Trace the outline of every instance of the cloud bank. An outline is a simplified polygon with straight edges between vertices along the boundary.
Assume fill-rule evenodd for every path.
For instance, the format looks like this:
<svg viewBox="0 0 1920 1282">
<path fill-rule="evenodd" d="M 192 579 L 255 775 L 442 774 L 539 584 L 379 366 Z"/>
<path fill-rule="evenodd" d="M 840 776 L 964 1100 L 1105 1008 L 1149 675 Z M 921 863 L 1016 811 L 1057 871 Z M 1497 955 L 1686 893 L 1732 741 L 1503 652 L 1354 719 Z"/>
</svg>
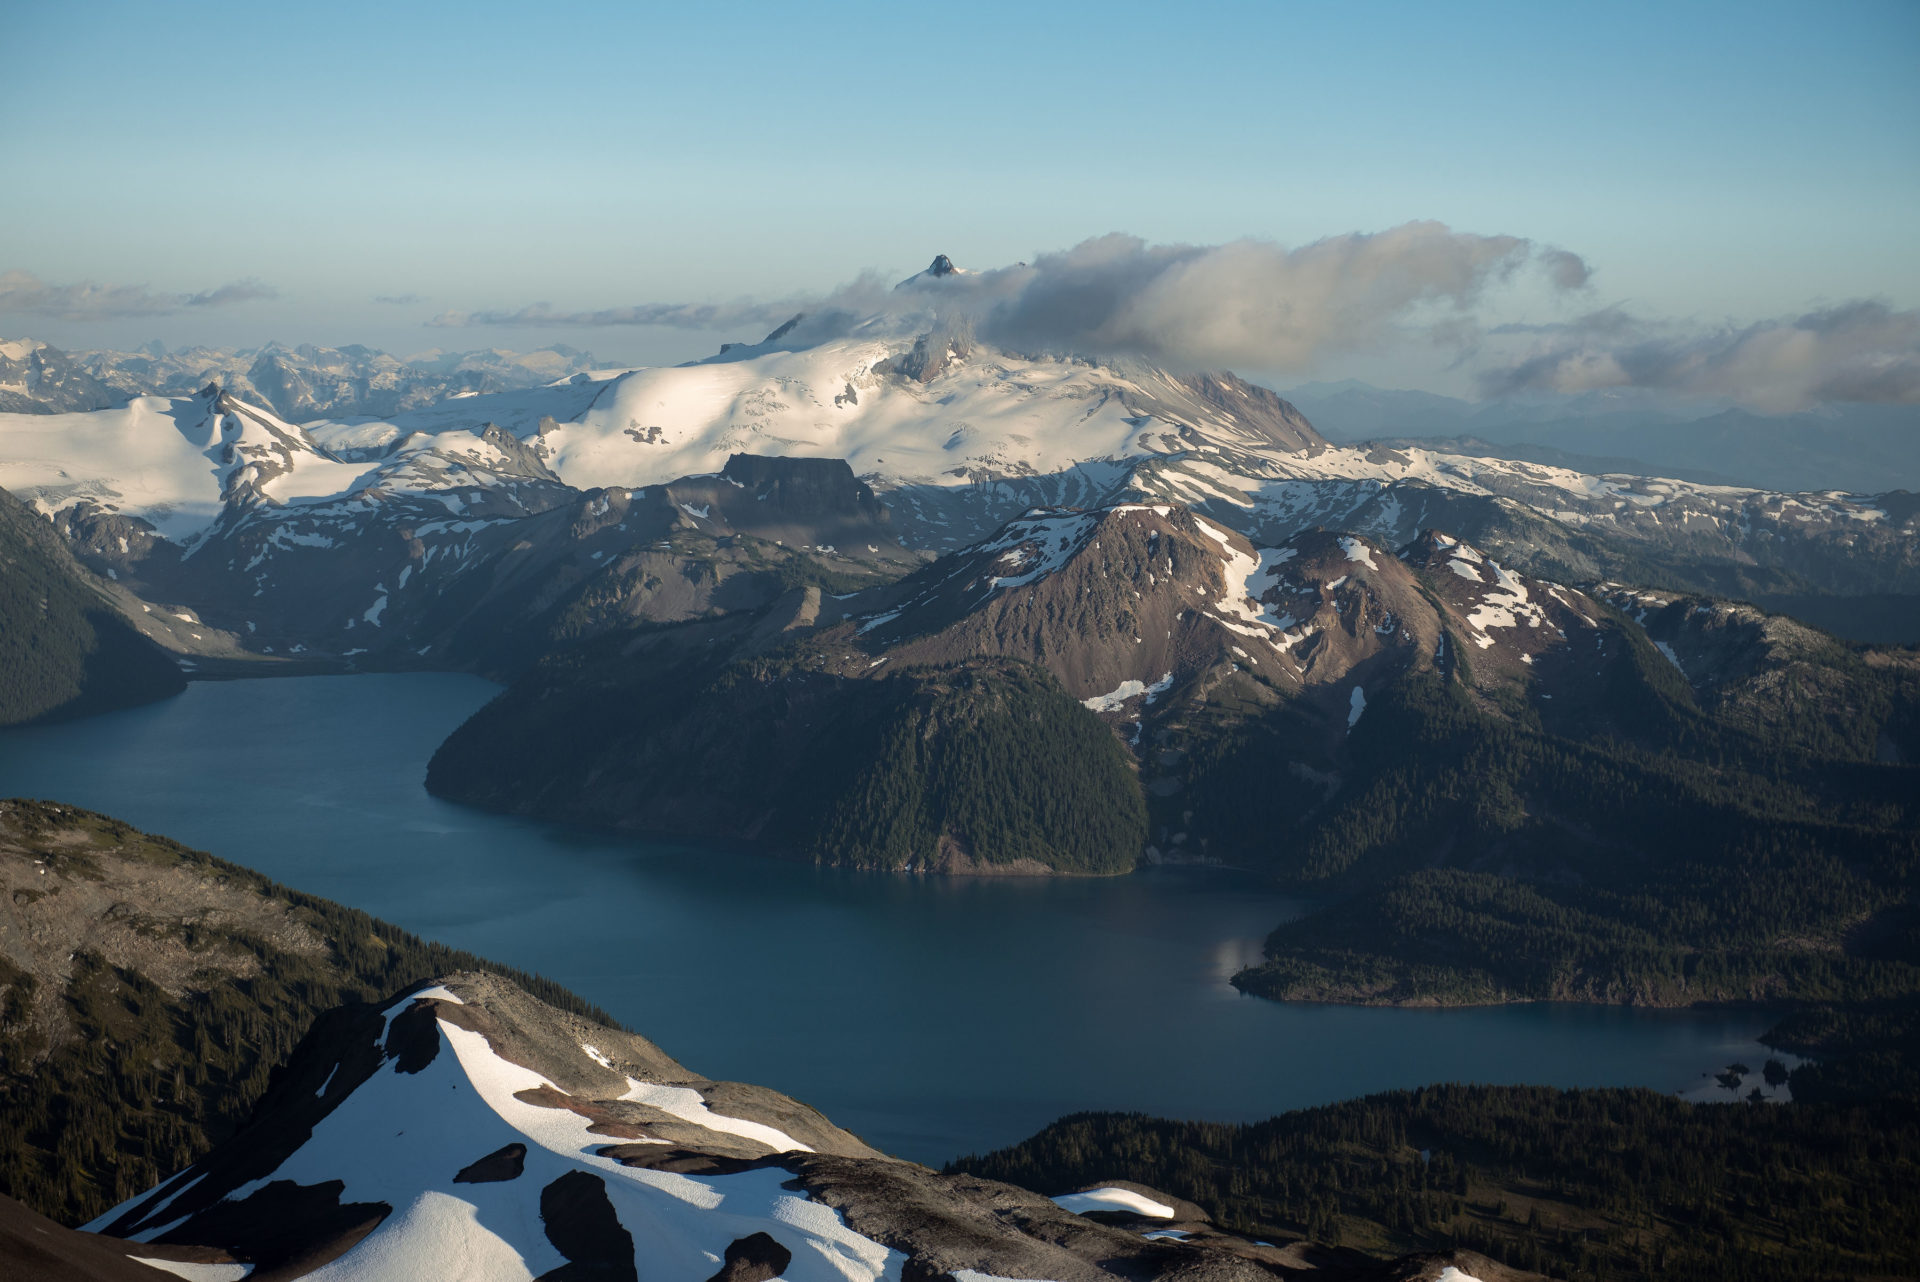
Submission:
<svg viewBox="0 0 1920 1282">
<path fill-rule="evenodd" d="M 1214 246 L 1154 245 L 1127 235 L 1106 235 L 1013 267 L 910 279 L 895 289 L 871 273 L 827 295 L 718 303 L 654 303 L 573 313 L 538 304 L 510 311 L 447 312 L 426 322 L 433 326 L 591 327 L 645 325 L 711 330 L 777 324 L 801 311 L 813 316 L 933 312 L 968 321 L 985 340 L 1016 350 L 1138 356 L 1175 365 L 1205 367 L 1236 364 L 1267 370 L 1304 370 L 1322 352 L 1352 350 L 1378 344 L 1423 306 L 1464 312 L 1491 285 L 1534 269 L 1556 290 L 1577 289 L 1587 282 L 1587 266 L 1577 255 L 1516 237 L 1473 235 L 1424 221 L 1376 233 L 1338 236 L 1293 249 L 1251 238 Z"/>
<path fill-rule="evenodd" d="M 895 286 L 871 273 L 825 295 L 709 303 L 649 303 L 592 311 L 562 311 L 542 303 L 509 311 L 447 312 L 427 322 L 432 326 L 601 327 L 636 325 L 733 332 L 751 338 L 803 312 L 807 319 L 788 341 L 817 341 L 876 314 L 959 323 L 990 344 L 1016 352 L 1137 357 L 1176 368 L 1232 368 L 1268 375 L 1304 374 L 1333 359 L 1412 343 L 1445 348 L 1491 398 L 1531 390 L 1577 392 L 1610 387 L 1636 387 L 1733 400 L 1765 412 L 1785 412 L 1833 401 L 1920 403 L 1920 313 L 1858 300 L 1793 317 L 1714 327 L 1651 321 L 1612 307 L 1551 326 L 1488 325 L 1490 291 L 1514 283 L 1561 301 L 1577 301 L 1590 290 L 1590 268 L 1580 254 L 1520 237 L 1465 233 L 1435 222 L 1412 222 L 1380 232 L 1344 234 L 1292 248 L 1253 238 L 1216 245 L 1156 245 L 1121 233 L 1099 237 L 1012 267 L 911 278 Z"/>
<path fill-rule="evenodd" d="M 1110 235 L 1038 259 L 1030 266 L 983 274 L 983 289 L 1001 294 L 980 312 L 977 325 L 989 340 L 1017 348 L 1130 354 L 1177 366 L 1228 366 L 1290 372 L 1307 370 L 1323 355 L 1372 349 L 1401 334 L 1422 313 L 1465 314 L 1489 287 L 1530 269 L 1540 271 L 1554 290 L 1584 286 L 1588 270 L 1578 256 L 1563 250 L 1543 250 L 1521 237 L 1464 234 L 1431 222 L 1406 224 L 1380 233 L 1339 235 L 1290 250 L 1266 241 L 1242 240 L 1216 246 L 1153 246 L 1131 236 Z"/>
<path fill-rule="evenodd" d="M 1568 393 L 1613 387 L 1655 388 L 1702 396 L 1726 396 L 1765 412 L 1788 412 L 1827 402 L 1920 403 L 1920 311 L 1898 311 L 1879 301 L 1854 301 L 1793 317 L 1694 331 L 1637 318 L 1615 308 L 1595 313 L 1566 325 L 1505 330 L 1535 335 L 1534 346 L 1508 367 L 1484 371 L 1478 378 L 1484 395 L 1497 396 L 1528 389 Z"/>
<path fill-rule="evenodd" d="M 142 285 L 102 285 L 92 282 L 53 286 L 24 271 L 0 272 L 0 314 L 34 315 L 69 321 L 90 321 L 172 314 L 189 308 L 218 307 L 278 297 L 278 291 L 255 279 L 240 280 L 200 293 L 157 293 Z"/>
</svg>

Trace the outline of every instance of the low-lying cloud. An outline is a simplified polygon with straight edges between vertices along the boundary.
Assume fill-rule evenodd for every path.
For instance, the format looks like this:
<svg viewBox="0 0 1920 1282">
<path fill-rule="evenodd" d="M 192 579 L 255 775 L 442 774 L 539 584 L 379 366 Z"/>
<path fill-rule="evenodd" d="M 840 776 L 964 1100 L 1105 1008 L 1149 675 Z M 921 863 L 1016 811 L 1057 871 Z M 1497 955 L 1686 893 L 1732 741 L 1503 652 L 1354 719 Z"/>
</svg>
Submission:
<svg viewBox="0 0 1920 1282">
<path fill-rule="evenodd" d="M 1616 387 L 1654 388 L 1701 396 L 1728 397 L 1762 411 L 1787 412 L 1826 402 L 1920 403 L 1920 310 L 1898 311 L 1879 301 L 1854 301 L 1792 317 L 1698 331 L 1640 319 L 1613 308 L 1565 325 L 1529 328 L 1535 339 L 1532 349 L 1508 366 L 1479 375 L 1482 392 L 1494 397 L 1528 389 L 1569 393 Z"/>
<path fill-rule="evenodd" d="M 1428 222 L 1411 223 L 1379 233 L 1342 235 L 1291 249 L 1266 241 L 1242 240 L 1216 246 L 1154 246 L 1131 236 L 1109 235 L 983 278 L 984 289 L 999 294 L 978 316 L 978 329 L 989 340 L 1017 348 L 1129 354 L 1177 365 L 1304 371 L 1323 355 L 1372 349 L 1401 334 L 1421 312 L 1439 309 L 1440 319 L 1469 311 L 1489 288 L 1528 270 L 1540 270 L 1553 290 L 1584 286 L 1588 270 L 1578 256 L 1517 237 L 1473 235 Z"/>
<path fill-rule="evenodd" d="M 427 322 L 434 326 L 576 327 L 659 326 L 734 333 L 749 340 L 803 312 L 807 319 L 790 341 L 811 341 L 844 332 L 851 321 L 889 313 L 961 326 L 994 346 L 1017 352 L 1137 357 L 1176 368 L 1232 368 L 1269 375 L 1301 374 L 1340 358 L 1415 344 L 1446 349 L 1490 397 L 1537 389 L 1567 393 L 1614 387 L 1639 387 L 1740 402 L 1766 412 L 1784 412 L 1832 401 L 1920 402 L 1920 313 L 1860 300 L 1789 318 L 1715 327 L 1652 321 L 1613 307 L 1569 322 L 1528 326 L 1492 324 L 1490 294 L 1508 284 L 1564 304 L 1581 300 L 1590 291 L 1590 267 L 1578 253 L 1519 237 L 1461 232 L 1435 222 L 1413 222 L 1375 233 L 1347 233 L 1291 248 L 1255 238 L 1214 245 L 1157 245 L 1129 235 L 1106 235 L 1009 267 L 911 278 L 898 285 L 871 273 L 825 295 L 711 303 L 652 303 L 590 311 L 563 311 L 543 303 L 508 311 L 448 312 Z"/>
<path fill-rule="evenodd" d="M 60 285 L 50 284 L 25 271 L 0 272 L 0 314 L 34 315 L 68 321 L 88 321 L 164 315 L 192 308 L 217 307 L 278 297 L 277 290 L 255 279 L 240 280 L 198 293 L 154 292 L 144 285 L 103 285 L 92 282 Z"/>
<path fill-rule="evenodd" d="M 799 311 L 818 307 L 819 299 L 798 299 L 768 304 L 746 299 L 723 303 L 677 304 L 645 304 L 588 311 L 559 311 L 542 302 L 512 310 L 446 311 L 424 323 L 435 328 L 486 326 L 580 328 L 632 326 L 656 326 L 695 330 L 722 330 L 775 323 Z"/>
<path fill-rule="evenodd" d="M 827 295 L 718 303 L 654 303 L 592 311 L 560 311 L 542 303 L 510 311 L 448 312 L 426 323 L 435 326 L 589 327 L 643 325 L 713 330 L 777 324 L 796 314 L 849 316 L 930 311 L 968 323 L 985 340 L 1013 350 L 1137 356 L 1179 366 L 1304 370 L 1322 353 L 1366 349 L 1386 340 L 1424 308 L 1464 314 L 1489 287 L 1533 270 L 1556 292 L 1584 287 L 1589 271 L 1578 255 L 1516 237 L 1459 233 L 1439 223 L 1415 222 L 1377 233 L 1337 236 L 1292 249 L 1268 241 L 1248 239 L 1213 246 L 1155 245 L 1125 234 L 1105 235 L 1012 267 L 910 279 L 897 289 L 871 273 Z"/>
</svg>

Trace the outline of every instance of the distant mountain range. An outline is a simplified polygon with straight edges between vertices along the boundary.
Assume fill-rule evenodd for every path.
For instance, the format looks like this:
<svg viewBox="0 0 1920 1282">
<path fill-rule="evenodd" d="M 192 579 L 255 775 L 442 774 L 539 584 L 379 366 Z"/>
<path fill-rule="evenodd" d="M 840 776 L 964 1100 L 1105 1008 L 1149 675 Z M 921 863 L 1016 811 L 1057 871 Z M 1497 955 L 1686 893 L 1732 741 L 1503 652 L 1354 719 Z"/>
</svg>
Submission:
<svg viewBox="0 0 1920 1282">
<path fill-rule="evenodd" d="M 1382 389 L 1354 381 L 1303 384 L 1285 393 L 1331 441 L 1418 442 L 1431 449 L 1545 463 L 1593 473 L 1622 472 L 1791 492 L 1841 490 L 1859 493 L 1920 489 L 1920 405 L 1832 405 L 1815 412 L 1775 416 L 1756 414 L 1725 403 L 1701 402 L 1630 390 L 1561 395 L 1537 393 L 1476 403 L 1421 391 Z"/>
<path fill-rule="evenodd" d="M 179 396 L 193 393 L 211 383 L 292 423 L 325 417 L 387 416 L 457 397 L 536 386 L 566 378 L 593 368 L 590 355 L 559 345 L 523 355 L 496 349 L 461 352 L 429 351 L 402 358 L 354 344 L 337 350 L 304 344 L 291 348 L 273 342 L 257 349 L 186 348 L 171 352 L 156 344 L 135 352 L 91 351 L 69 354 L 33 340 L 0 341 L 0 413 L 69 413 L 117 407 L 137 396 Z"/>
</svg>

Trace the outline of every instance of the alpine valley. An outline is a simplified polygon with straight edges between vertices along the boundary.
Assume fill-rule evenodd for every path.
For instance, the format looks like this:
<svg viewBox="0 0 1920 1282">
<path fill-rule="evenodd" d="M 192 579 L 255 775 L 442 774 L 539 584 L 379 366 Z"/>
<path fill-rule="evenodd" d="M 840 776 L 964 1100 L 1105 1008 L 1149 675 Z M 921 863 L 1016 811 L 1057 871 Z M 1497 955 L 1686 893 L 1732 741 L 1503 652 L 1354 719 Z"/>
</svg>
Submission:
<svg viewBox="0 0 1920 1282">
<path fill-rule="evenodd" d="M 1573 467 L 1458 440 L 1329 441 L 1287 399 L 1232 374 L 988 346 L 942 304 L 955 268 L 943 255 L 884 312 L 798 314 L 763 338 L 683 366 L 608 371 L 569 349 L 393 359 L 363 348 L 65 354 L 26 340 L 0 345 L 0 724 L 42 723 L 170 697 L 188 680 L 426 670 L 479 673 L 505 688 L 442 743 L 425 770 L 431 793 L 485 811 L 885 875 L 1123 876 L 1142 864 L 1229 867 L 1312 900 L 1231 982 L 1252 1000 L 1436 1007 L 1522 1002 L 1765 1007 L 1785 1102 L 1698 1106 L 1645 1091 L 1456 1086 L 1377 1096 L 1242 1127 L 1087 1113 L 940 1173 L 893 1158 L 776 1091 L 706 1079 L 564 990 L 60 802 L 10 801 L 0 813 L 0 865 L 14 905 L 0 932 L 0 1129 L 0 1243 L 43 1276 L 322 1278 L 1125 1279 L 1901 1276 L 1919 1239 L 1920 653 L 1814 627 L 1920 595 L 1920 500 L 1910 493 L 1790 492 Z"/>
</svg>

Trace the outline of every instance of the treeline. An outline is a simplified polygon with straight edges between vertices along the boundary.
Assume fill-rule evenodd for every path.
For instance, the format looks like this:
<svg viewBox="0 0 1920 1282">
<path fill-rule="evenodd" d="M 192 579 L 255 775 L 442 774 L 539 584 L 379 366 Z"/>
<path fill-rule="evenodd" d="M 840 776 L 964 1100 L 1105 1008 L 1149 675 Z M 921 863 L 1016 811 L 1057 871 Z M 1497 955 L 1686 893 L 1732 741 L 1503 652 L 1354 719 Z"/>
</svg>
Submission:
<svg viewBox="0 0 1920 1282">
<path fill-rule="evenodd" d="M 109 966 L 94 953 L 76 953 L 72 979 L 56 1001 L 73 1034 L 49 1053 L 42 1028 L 27 1019 L 39 986 L 31 975 L 0 958 L 0 1190 L 63 1223 L 81 1223 L 182 1168 L 242 1126 L 274 1073 L 319 1014 L 349 1002 L 380 1001 L 424 979 L 461 970 L 487 970 L 510 979 L 546 1002 L 612 1027 L 612 1018 L 551 981 L 416 936 L 361 912 L 284 887 L 248 870 L 102 816 L 67 808 L 57 816 L 35 802 L 8 802 L 8 822 L 24 831 L 28 849 L 42 833 L 90 828 L 96 847 L 154 864 L 197 864 L 242 892 L 282 901 L 328 945 L 325 956 L 296 953 L 243 931 L 191 924 L 158 943 L 194 953 L 251 959 L 253 974 L 236 977 L 226 966 L 209 970 L 205 988 L 173 997 L 136 970 Z M 87 848 L 61 843 L 61 858 L 86 857 Z"/>
<path fill-rule="evenodd" d="M 1195 1202 L 1230 1229 L 1271 1241 L 1295 1235 L 1392 1253 L 1467 1247 L 1522 1269 L 1595 1282 L 1656 1277 L 1692 1282 L 1747 1282 L 1764 1276 L 1812 1279 L 1920 1276 L 1920 1110 L 1909 1104 L 1841 1105 L 1691 1104 L 1643 1090 L 1583 1090 L 1448 1085 L 1372 1096 L 1247 1125 L 1167 1121 L 1134 1114 L 1081 1114 L 1062 1119 L 1020 1145 L 954 1163 L 948 1168 L 1020 1185 L 1050 1195 L 1113 1179 L 1133 1180 Z"/>
</svg>

